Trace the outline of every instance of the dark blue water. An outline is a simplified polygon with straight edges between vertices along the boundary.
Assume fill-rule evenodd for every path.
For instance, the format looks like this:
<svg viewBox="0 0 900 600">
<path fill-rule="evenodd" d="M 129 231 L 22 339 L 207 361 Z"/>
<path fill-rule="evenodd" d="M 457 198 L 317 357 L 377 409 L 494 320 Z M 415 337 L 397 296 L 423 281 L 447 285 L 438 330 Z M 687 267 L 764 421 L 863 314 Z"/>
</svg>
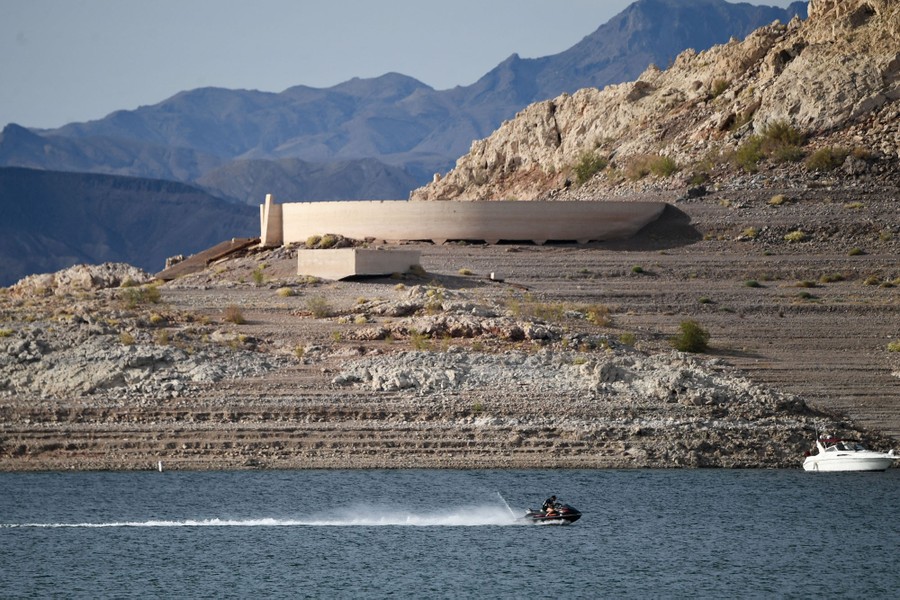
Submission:
<svg viewBox="0 0 900 600">
<path fill-rule="evenodd" d="M 796 471 L 331 471 L 0 474 L 0 598 L 110 597 L 247 598 L 251 597 L 380 598 L 432 598 L 761 597 L 900 598 L 900 469 L 877 474 L 813 474 Z M 565 527 L 522 525 L 514 518 L 552 493 L 586 513 L 578 523 Z"/>
</svg>

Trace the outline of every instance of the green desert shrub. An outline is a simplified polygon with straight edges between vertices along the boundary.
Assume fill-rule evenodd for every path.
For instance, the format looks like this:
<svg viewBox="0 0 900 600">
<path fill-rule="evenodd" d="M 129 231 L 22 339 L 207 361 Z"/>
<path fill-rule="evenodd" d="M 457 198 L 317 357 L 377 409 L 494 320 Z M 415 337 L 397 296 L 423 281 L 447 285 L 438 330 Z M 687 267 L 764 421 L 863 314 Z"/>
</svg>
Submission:
<svg viewBox="0 0 900 600">
<path fill-rule="evenodd" d="M 320 296 L 307 298 L 306 307 L 313 316 L 317 318 L 326 318 L 333 315 L 333 309 L 327 300 Z"/>
<path fill-rule="evenodd" d="M 872 275 L 867 277 L 863 281 L 863 285 L 870 286 L 879 286 L 882 282 L 881 278 L 876 275 Z"/>
<path fill-rule="evenodd" d="M 819 277 L 819 282 L 824 284 L 828 283 L 832 283 L 842 281 L 846 278 L 842 273 L 827 273 L 829 274 L 824 274 Z"/>
<path fill-rule="evenodd" d="M 802 242 L 806 240 L 808 236 L 801 230 L 795 230 L 790 232 L 784 236 L 784 240 L 790 243 L 797 243 Z"/>
<path fill-rule="evenodd" d="M 729 81 L 725 79 L 718 78 L 713 81 L 711 86 L 710 93 L 713 98 L 716 98 L 726 91 L 730 85 Z"/>
<path fill-rule="evenodd" d="M 227 305 L 224 311 L 223 320 L 235 324 L 242 324 L 247 323 L 240 308 L 236 305 Z"/>
<path fill-rule="evenodd" d="M 609 308 L 603 305 L 593 305 L 588 307 L 585 312 L 587 320 L 591 323 L 598 326 L 605 326 L 609 325 L 611 321 Z"/>
<path fill-rule="evenodd" d="M 749 173 L 755 173 L 758 169 L 758 164 L 763 160 L 764 156 L 762 149 L 762 138 L 758 135 L 751 135 L 738 147 L 734 154 L 733 161 L 736 166 Z"/>
<path fill-rule="evenodd" d="M 122 288 L 119 295 L 128 308 L 134 308 L 139 305 L 146 304 L 155 304 L 160 302 L 161 296 L 159 289 L 156 285 L 141 285 L 143 286 Z"/>
<path fill-rule="evenodd" d="M 848 251 L 848 255 L 851 256 L 858 256 L 865 255 L 865 251 L 862 249 L 858 247 L 853 247 Z"/>
<path fill-rule="evenodd" d="M 276 294 L 280 297 L 291 297 L 295 295 L 294 289 L 290 287 L 281 287 L 276 290 Z"/>
<path fill-rule="evenodd" d="M 695 170 L 688 179 L 689 186 L 697 186 L 705 184 L 709 182 L 711 178 L 709 172 L 702 170 Z"/>
<path fill-rule="evenodd" d="M 867 148 L 858 146 L 856 146 L 849 152 L 854 158 L 866 161 L 872 160 L 874 156 L 873 152 Z"/>
<path fill-rule="evenodd" d="M 781 120 L 773 122 L 764 127 L 762 134 L 764 150 L 770 153 L 780 148 L 792 146 L 802 146 L 805 142 L 803 133 L 789 124 L 789 122 Z"/>
<path fill-rule="evenodd" d="M 780 163 L 794 163 L 799 162 L 803 159 L 805 155 L 803 151 L 799 146 L 793 145 L 785 145 L 775 148 L 770 155 L 771 159 Z"/>
<path fill-rule="evenodd" d="M 803 158 L 802 146 L 805 142 L 803 133 L 785 121 L 776 121 L 764 127 L 761 133 L 749 136 L 738 148 L 734 155 L 734 164 L 748 172 L 756 172 L 760 162 L 766 159 L 771 159 L 778 162 L 796 162 Z"/>
<path fill-rule="evenodd" d="M 669 177 L 678 171 L 678 165 L 672 157 L 662 156 L 653 157 L 649 163 L 649 167 L 652 174 L 658 177 Z"/>
<path fill-rule="evenodd" d="M 558 322 L 564 320 L 566 311 L 566 306 L 561 303 L 542 302 L 536 299 L 532 294 L 527 293 L 522 297 L 509 297 L 504 302 L 506 308 L 514 318 L 533 319 Z"/>
<path fill-rule="evenodd" d="M 410 342 L 414 349 L 421 351 L 430 350 L 431 346 L 431 341 L 428 335 L 414 329 L 409 332 Z"/>
<path fill-rule="evenodd" d="M 427 276 L 427 272 L 420 264 L 416 264 L 411 266 L 408 271 L 408 273 L 416 277 L 423 278 Z"/>
<path fill-rule="evenodd" d="M 668 177 L 678 171 L 678 165 L 673 159 L 667 156 L 657 155 L 637 155 L 632 157 L 627 163 L 625 167 L 625 174 L 628 179 L 635 181 L 642 179 L 647 176 L 652 174 L 658 177 Z"/>
<path fill-rule="evenodd" d="M 608 161 L 594 152 L 587 151 L 582 154 L 573 169 L 575 174 L 577 184 L 581 185 L 590 180 L 596 174 L 606 168 Z"/>
<path fill-rule="evenodd" d="M 898 341 L 893 341 L 888 343 L 887 348 L 888 352 L 900 352 L 900 340 L 896 340 Z"/>
<path fill-rule="evenodd" d="M 649 161 L 649 156 L 645 155 L 638 155 L 630 158 L 627 162 L 624 168 L 625 176 L 632 181 L 636 181 L 642 179 L 650 174 Z"/>
<path fill-rule="evenodd" d="M 819 172 L 827 172 L 835 169 L 842 165 L 849 153 L 846 149 L 837 147 L 826 147 L 818 149 L 814 152 L 806 159 L 805 164 L 808 170 Z"/>
<path fill-rule="evenodd" d="M 700 353 L 704 352 L 708 349 L 710 334 L 694 320 L 686 320 L 679 325 L 680 332 L 671 338 L 670 342 L 675 349 L 683 352 Z"/>
<path fill-rule="evenodd" d="M 159 329 L 154 337 L 155 343 L 158 345 L 165 346 L 169 344 L 169 335 L 168 331 L 164 329 Z"/>
</svg>

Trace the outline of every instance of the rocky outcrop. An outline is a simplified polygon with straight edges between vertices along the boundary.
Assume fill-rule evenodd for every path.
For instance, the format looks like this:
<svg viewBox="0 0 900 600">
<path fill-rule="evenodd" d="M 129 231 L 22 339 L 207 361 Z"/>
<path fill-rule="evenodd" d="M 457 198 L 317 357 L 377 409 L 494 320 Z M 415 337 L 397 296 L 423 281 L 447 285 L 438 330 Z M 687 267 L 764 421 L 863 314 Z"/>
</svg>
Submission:
<svg viewBox="0 0 900 600">
<path fill-rule="evenodd" d="M 818 285 L 800 301 L 792 290 L 798 271 L 895 274 L 894 243 L 886 241 L 873 253 L 836 262 L 833 248 L 822 252 L 828 259 L 806 268 L 811 255 L 789 255 L 781 224 L 729 251 L 719 242 L 698 242 L 689 261 L 671 251 L 610 252 L 606 249 L 423 246 L 430 272 L 420 276 L 334 283 L 296 278 L 296 257 L 288 247 L 232 255 L 204 271 L 161 285 L 158 299 L 147 285 L 52 293 L 41 286 L 0 291 L 0 470 L 155 469 L 159 460 L 169 469 L 273 468 L 406 468 L 797 467 L 816 429 L 854 436 L 886 450 L 897 443 L 874 432 L 896 431 L 897 413 L 888 401 L 894 382 L 884 383 L 886 364 L 897 371 L 895 354 L 884 350 L 883 324 L 896 321 L 890 290 L 856 280 Z M 713 358 L 673 352 L 668 342 L 675 322 L 695 317 L 713 332 Z M 835 249 L 873 236 L 867 222 L 896 222 L 889 210 L 873 211 L 873 197 L 865 195 L 866 209 L 849 209 L 867 228 L 848 227 L 845 206 L 828 200 L 829 214 L 842 214 Z M 783 223 L 833 223 L 809 198 L 777 208 Z M 728 209 L 710 200 L 710 209 L 742 220 L 713 231 L 740 231 L 773 207 Z M 770 275 L 757 289 L 739 284 L 756 264 Z M 459 268 L 503 268 L 508 284 Z M 826 412 L 841 400 L 851 417 Z M 226 307 L 240 309 L 244 318 L 226 320 Z M 866 417 L 870 431 L 854 426 L 853 417 Z M 772 256 L 752 258 L 762 247 Z M 633 260 L 648 267 L 637 273 Z M 697 290 L 709 296 L 698 304 Z"/>
<path fill-rule="evenodd" d="M 75 319 L 68 326 L 56 327 L 52 333 L 42 327 L 25 329 L 0 341 L 0 394 L 31 396 L 47 398 L 68 398 L 91 395 L 109 396 L 123 400 L 145 397 L 168 398 L 178 397 L 192 384 L 217 382 L 226 379 L 260 376 L 280 364 L 277 358 L 242 349 L 231 348 L 226 340 L 205 345 L 192 351 L 150 338 L 135 340 L 116 332 L 113 327 L 100 321 Z"/>
<path fill-rule="evenodd" d="M 54 273 L 28 276 L 9 288 L 5 315 L 15 326 L 0 330 L 0 395 L 65 399 L 90 395 L 114 397 L 120 400 L 141 397 L 178 397 L 189 385 L 263 374 L 279 365 L 279 358 L 252 351 L 258 340 L 192 322 L 192 316 L 176 313 L 159 304 L 159 291 L 148 284 L 153 277 L 136 267 L 120 263 L 106 263 L 99 265 L 79 265 Z"/>
<path fill-rule="evenodd" d="M 104 263 L 99 265 L 79 264 L 57 272 L 31 275 L 20 280 L 9 289 L 14 296 L 64 295 L 95 290 L 142 285 L 151 282 L 154 277 L 141 269 L 125 263 Z"/>
<path fill-rule="evenodd" d="M 447 352 L 404 352 L 388 356 L 376 356 L 361 360 L 346 368 L 332 380 L 335 384 L 360 386 L 375 391 L 411 390 L 419 394 L 446 392 L 469 392 L 488 389 L 495 393 L 514 396 L 528 385 L 530 394 L 549 398 L 561 395 L 574 395 L 596 402 L 624 402 L 631 406 L 648 409 L 674 403 L 690 407 L 740 408 L 750 412 L 778 408 L 803 414 L 806 410 L 805 404 L 798 398 L 756 385 L 715 360 L 707 361 L 679 352 L 649 356 L 628 347 L 618 345 L 601 358 L 574 351 L 504 352 L 500 354 L 471 354 L 457 348 Z"/>
<path fill-rule="evenodd" d="M 487 138 L 474 143 L 452 171 L 411 194 L 413 200 L 537 199 L 555 196 L 573 185 L 575 167 L 584 156 L 599 156 L 621 171 L 633 156 L 665 156 L 686 171 L 710 159 L 719 161 L 751 136 L 774 124 L 785 124 L 805 135 L 810 148 L 839 144 L 848 148 L 861 147 L 880 159 L 896 163 L 900 155 L 900 12 L 895 2 L 863 0 L 821 1 L 811 3 L 808 21 L 777 22 L 757 30 L 742 41 L 734 40 L 701 53 L 685 50 L 666 71 L 650 66 L 637 81 L 598 89 L 586 89 L 529 106 Z M 629 182 L 609 171 L 610 178 L 591 182 L 601 189 Z M 855 130 L 863 125 L 866 139 L 858 141 Z"/>
</svg>

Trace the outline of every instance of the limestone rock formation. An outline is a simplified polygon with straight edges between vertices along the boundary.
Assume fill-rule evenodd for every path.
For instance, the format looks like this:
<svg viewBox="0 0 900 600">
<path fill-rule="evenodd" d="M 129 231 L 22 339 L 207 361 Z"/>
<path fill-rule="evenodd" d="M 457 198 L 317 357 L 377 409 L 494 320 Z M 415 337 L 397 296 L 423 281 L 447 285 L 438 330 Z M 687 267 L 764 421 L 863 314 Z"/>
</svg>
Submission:
<svg viewBox="0 0 900 600">
<path fill-rule="evenodd" d="M 54 273 L 36 274 L 25 277 L 9 288 L 14 296 L 24 296 L 43 295 L 50 293 L 60 296 L 76 292 L 139 285 L 149 283 L 154 277 L 141 269 L 125 263 L 104 263 L 97 265 L 80 264 Z"/>
<path fill-rule="evenodd" d="M 15 396 L 62 399 L 92 395 L 106 395 L 120 400 L 148 396 L 177 397 L 188 385 L 262 374 L 276 367 L 280 359 L 255 352 L 253 339 L 220 332 L 205 325 L 197 327 L 190 317 L 159 305 L 157 297 L 149 293 L 153 277 L 142 270 L 124 263 L 105 263 L 98 265 L 78 265 L 53 273 L 27 276 L 9 288 L 9 297 L 3 304 L 4 326 L 0 331 L 0 397 Z"/>
<path fill-rule="evenodd" d="M 536 199 L 554 196 L 572 185 L 576 165 L 586 156 L 597 156 L 621 169 L 632 158 L 640 156 L 666 157 L 684 168 L 733 150 L 751 135 L 773 124 L 785 124 L 802 133 L 812 148 L 835 144 L 861 148 L 879 158 L 895 161 L 900 157 L 900 5 L 890 0 L 812 0 L 807 21 L 775 22 L 754 32 L 742 41 L 734 40 L 701 53 L 685 50 L 666 71 L 651 65 L 637 81 L 595 89 L 586 89 L 527 107 L 488 138 L 475 142 L 450 173 L 411 193 L 412 200 L 447 200 Z"/>
</svg>

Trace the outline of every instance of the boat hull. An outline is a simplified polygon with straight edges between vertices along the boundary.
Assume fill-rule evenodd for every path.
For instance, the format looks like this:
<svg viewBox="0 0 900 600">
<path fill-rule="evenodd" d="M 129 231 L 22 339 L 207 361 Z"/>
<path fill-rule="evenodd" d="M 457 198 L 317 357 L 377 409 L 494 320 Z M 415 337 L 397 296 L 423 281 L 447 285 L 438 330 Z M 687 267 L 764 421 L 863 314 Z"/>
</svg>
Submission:
<svg viewBox="0 0 900 600">
<path fill-rule="evenodd" d="M 884 471 L 891 467 L 894 459 L 886 455 L 865 457 L 857 456 L 841 456 L 821 458 L 814 456 L 807 457 L 803 464 L 804 470 L 814 472 L 849 472 L 872 471 Z"/>
<path fill-rule="evenodd" d="M 582 515 L 578 510 L 568 505 L 561 505 L 556 512 L 549 515 L 541 511 L 529 510 L 523 518 L 527 521 L 535 524 L 558 525 L 565 525 L 573 523 L 579 519 Z"/>
<path fill-rule="evenodd" d="M 576 515 L 556 516 L 549 517 L 547 516 L 535 516 L 537 517 L 527 516 L 526 519 L 533 523 L 537 524 L 560 525 L 566 525 L 576 522 L 581 516 L 581 514 L 574 514 Z"/>
</svg>

